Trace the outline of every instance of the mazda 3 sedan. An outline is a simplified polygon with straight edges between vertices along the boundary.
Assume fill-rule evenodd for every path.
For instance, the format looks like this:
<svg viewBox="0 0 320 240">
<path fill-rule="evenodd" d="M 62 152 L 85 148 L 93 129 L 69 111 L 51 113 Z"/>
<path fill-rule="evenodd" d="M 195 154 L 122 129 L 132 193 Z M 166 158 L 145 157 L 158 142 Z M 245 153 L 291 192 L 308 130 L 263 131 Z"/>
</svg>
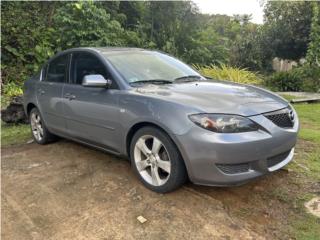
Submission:
<svg viewBox="0 0 320 240">
<path fill-rule="evenodd" d="M 197 184 L 220 186 L 238 185 L 281 168 L 292 160 L 299 127 L 298 118 L 294 109 L 285 100 L 273 93 L 254 86 L 238 84 L 230 82 L 207 79 L 192 68 L 171 56 L 155 51 L 132 48 L 78 48 L 60 52 L 46 63 L 38 74 L 25 82 L 24 89 L 24 106 L 30 121 L 33 137 L 38 144 L 45 144 L 51 142 L 58 136 L 76 141 L 130 159 L 133 170 L 145 186 L 154 191 L 163 193 L 171 191 L 179 187 L 188 179 Z"/>
</svg>

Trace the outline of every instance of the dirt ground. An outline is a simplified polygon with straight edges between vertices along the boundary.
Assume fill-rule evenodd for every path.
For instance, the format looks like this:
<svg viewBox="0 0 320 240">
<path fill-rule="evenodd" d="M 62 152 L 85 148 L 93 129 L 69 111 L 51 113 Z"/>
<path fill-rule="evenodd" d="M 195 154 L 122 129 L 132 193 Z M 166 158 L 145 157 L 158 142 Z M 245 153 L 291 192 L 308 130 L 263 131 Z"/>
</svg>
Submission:
<svg viewBox="0 0 320 240">
<path fill-rule="evenodd" d="M 2 148 L 2 239 L 141 239 L 274 239 L 278 238 L 285 239 L 290 238 L 283 226 L 287 226 L 292 210 L 292 204 L 288 202 L 286 198 L 300 189 L 299 185 L 295 183 L 296 176 L 290 171 L 282 170 L 240 187 L 221 188 L 198 186 L 188 183 L 180 189 L 170 194 L 156 194 L 143 187 L 131 171 L 129 161 L 65 140 L 53 144 L 41 146 L 34 143 Z M 277 186 L 290 182 L 290 187 L 283 197 L 276 192 Z M 148 221 L 142 224 L 136 218 L 141 215 Z"/>
</svg>

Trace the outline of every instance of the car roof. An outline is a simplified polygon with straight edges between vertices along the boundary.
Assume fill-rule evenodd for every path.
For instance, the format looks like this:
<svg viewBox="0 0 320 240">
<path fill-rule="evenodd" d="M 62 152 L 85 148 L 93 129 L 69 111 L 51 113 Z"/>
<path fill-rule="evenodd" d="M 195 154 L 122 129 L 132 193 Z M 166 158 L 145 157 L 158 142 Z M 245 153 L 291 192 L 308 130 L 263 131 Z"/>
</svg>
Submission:
<svg viewBox="0 0 320 240">
<path fill-rule="evenodd" d="M 91 48 L 101 52 L 107 52 L 122 51 L 145 51 L 145 49 L 138 48 L 122 47 L 98 47 L 94 48 Z"/>
<path fill-rule="evenodd" d="M 105 54 L 107 53 L 122 52 L 129 52 L 146 51 L 151 51 L 153 50 L 148 50 L 140 48 L 121 47 L 120 47 L 81 47 L 77 48 L 73 48 L 65 50 L 59 53 L 64 53 L 78 51 L 82 50 L 83 51 L 93 51 Z"/>
<path fill-rule="evenodd" d="M 95 53 L 102 55 L 111 55 L 119 53 L 125 53 L 123 54 L 130 53 L 144 52 L 147 53 L 162 53 L 162 52 L 158 50 L 147 49 L 128 47 L 79 47 L 77 48 L 72 48 L 61 51 L 57 53 L 48 60 L 48 62 L 62 55 L 67 54 L 73 53 L 79 51 L 81 51 Z"/>
</svg>

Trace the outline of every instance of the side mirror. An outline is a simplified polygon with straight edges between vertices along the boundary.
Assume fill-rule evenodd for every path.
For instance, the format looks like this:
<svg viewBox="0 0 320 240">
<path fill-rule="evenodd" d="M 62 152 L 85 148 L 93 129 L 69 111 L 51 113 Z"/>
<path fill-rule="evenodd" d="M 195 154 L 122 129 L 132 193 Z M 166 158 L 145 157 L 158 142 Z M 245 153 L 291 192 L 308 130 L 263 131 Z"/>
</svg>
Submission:
<svg viewBox="0 0 320 240">
<path fill-rule="evenodd" d="M 82 81 L 82 85 L 86 87 L 94 87 L 109 88 L 113 82 L 109 79 L 106 80 L 102 75 L 98 74 L 97 75 L 91 74 L 93 75 L 86 75 L 84 76 Z"/>
</svg>

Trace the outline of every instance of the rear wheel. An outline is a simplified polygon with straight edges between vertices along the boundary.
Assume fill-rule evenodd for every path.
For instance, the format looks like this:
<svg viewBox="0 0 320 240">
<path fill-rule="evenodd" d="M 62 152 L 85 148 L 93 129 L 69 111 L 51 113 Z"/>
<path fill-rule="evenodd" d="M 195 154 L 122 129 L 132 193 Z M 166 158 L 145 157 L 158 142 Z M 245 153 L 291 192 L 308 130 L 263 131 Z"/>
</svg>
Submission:
<svg viewBox="0 0 320 240">
<path fill-rule="evenodd" d="M 55 140 L 56 140 L 56 136 L 50 133 L 46 127 L 44 123 L 40 113 L 38 109 L 37 108 L 33 108 L 30 113 L 29 115 L 32 134 L 35 141 L 40 144 L 46 144 Z"/>
<path fill-rule="evenodd" d="M 176 146 L 167 134 L 157 128 L 151 127 L 146 127 L 137 131 L 131 143 L 130 152 L 132 167 L 140 179 L 146 187 L 156 192 L 163 193 L 172 191 L 182 185 L 187 179 L 187 174 L 183 160 Z"/>
</svg>

